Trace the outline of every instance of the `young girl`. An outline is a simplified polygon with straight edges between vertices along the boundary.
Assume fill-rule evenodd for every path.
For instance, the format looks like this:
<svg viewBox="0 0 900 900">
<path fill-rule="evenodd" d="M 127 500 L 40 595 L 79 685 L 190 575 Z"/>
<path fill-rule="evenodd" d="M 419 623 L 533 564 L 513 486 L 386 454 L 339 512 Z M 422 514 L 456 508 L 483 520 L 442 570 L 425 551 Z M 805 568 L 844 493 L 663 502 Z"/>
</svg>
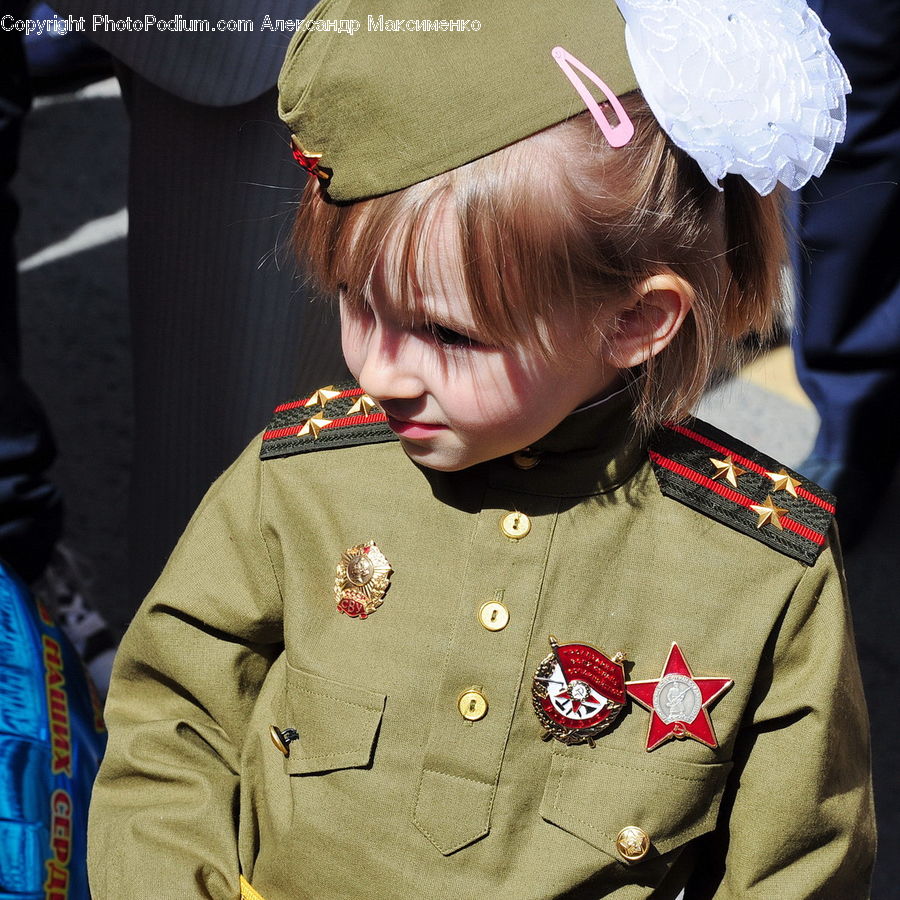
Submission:
<svg viewBox="0 0 900 900">
<path fill-rule="evenodd" d="M 270 428 L 211 489 L 122 645 L 107 710 L 111 741 L 92 804 L 91 884 L 95 898 L 247 898 L 865 897 L 874 846 L 865 712 L 831 519 L 834 498 L 770 458 L 688 416 L 692 405 L 747 331 L 766 332 L 775 316 L 784 246 L 776 181 L 795 187 L 823 166 L 840 133 L 846 81 L 817 21 L 801 2 L 565 0 L 562 4 L 394 3 L 390 31 L 371 9 L 349 0 L 321 4 L 293 44 L 281 78 L 282 114 L 294 134 L 295 156 L 311 173 L 298 224 L 299 249 L 326 290 L 340 297 L 345 357 L 358 383 L 327 387 L 280 407 Z"/>
</svg>

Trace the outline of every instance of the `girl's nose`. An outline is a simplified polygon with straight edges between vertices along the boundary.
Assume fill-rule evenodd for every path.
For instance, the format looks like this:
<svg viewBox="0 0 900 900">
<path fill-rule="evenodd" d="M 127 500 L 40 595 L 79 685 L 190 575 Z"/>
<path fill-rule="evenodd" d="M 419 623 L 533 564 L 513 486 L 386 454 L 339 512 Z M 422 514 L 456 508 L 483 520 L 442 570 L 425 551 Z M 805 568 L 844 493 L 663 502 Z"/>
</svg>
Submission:
<svg viewBox="0 0 900 900">
<path fill-rule="evenodd" d="M 407 336 L 391 335 L 379 328 L 369 339 L 365 360 L 358 377 L 361 386 L 374 400 L 413 399 L 422 395 L 426 390 L 421 376 L 421 360 L 417 360 L 413 341 Z"/>
</svg>

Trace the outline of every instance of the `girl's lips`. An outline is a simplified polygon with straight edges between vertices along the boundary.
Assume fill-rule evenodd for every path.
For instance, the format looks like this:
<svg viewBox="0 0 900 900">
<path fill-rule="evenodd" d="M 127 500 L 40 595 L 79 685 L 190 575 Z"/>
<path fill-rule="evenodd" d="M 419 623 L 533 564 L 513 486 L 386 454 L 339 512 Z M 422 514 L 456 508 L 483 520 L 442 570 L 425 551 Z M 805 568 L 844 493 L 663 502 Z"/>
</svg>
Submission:
<svg viewBox="0 0 900 900">
<path fill-rule="evenodd" d="M 387 414 L 387 422 L 392 431 L 399 436 L 412 439 L 421 439 L 430 437 L 439 432 L 446 429 L 447 426 L 439 424 L 420 423 L 415 421 L 406 421 L 395 418 Z"/>
</svg>

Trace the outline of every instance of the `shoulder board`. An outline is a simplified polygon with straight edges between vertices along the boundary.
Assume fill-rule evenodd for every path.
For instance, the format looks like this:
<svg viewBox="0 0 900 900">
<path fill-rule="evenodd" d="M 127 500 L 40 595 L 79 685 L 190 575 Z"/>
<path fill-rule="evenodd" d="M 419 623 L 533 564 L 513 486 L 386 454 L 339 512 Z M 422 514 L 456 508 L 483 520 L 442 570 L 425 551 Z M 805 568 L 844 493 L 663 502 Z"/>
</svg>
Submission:
<svg viewBox="0 0 900 900">
<path fill-rule="evenodd" d="M 273 418 L 263 435 L 260 459 L 265 460 L 325 449 L 398 440 L 387 424 L 387 417 L 357 383 L 349 382 L 321 388 L 310 394 L 280 405 L 274 410 Z"/>
<path fill-rule="evenodd" d="M 835 496 L 746 444 L 695 418 L 681 424 L 667 423 L 654 434 L 649 447 L 650 458 L 662 493 L 807 565 L 812 565 L 827 542 L 827 532 L 835 512 Z"/>
</svg>

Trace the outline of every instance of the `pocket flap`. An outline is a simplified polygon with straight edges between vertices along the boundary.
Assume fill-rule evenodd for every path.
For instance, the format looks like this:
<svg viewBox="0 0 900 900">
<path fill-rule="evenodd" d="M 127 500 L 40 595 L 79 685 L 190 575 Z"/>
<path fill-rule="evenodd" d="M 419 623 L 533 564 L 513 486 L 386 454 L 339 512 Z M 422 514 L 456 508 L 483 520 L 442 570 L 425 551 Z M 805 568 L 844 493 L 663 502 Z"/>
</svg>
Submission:
<svg viewBox="0 0 900 900">
<path fill-rule="evenodd" d="M 299 737 L 290 743 L 290 751 L 284 762 L 287 774 L 308 774 L 366 766 L 370 763 L 386 700 L 384 695 L 302 671 L 288 665 L 285 684 L 285 726 L 296 729 Z"/>
<path fill-rule="evenodd" d="M 609 752 L 589 758 L 554 752 L 540 810 L 542 817 L 617 859 L 616 841 L 621 829 L 636 825 L 649 836 L 652 848 L 648 858 L 667 852 L 714 828 L 725 784 L 732 762 L 704 764 L 647 758 Z"/>
</svg>

